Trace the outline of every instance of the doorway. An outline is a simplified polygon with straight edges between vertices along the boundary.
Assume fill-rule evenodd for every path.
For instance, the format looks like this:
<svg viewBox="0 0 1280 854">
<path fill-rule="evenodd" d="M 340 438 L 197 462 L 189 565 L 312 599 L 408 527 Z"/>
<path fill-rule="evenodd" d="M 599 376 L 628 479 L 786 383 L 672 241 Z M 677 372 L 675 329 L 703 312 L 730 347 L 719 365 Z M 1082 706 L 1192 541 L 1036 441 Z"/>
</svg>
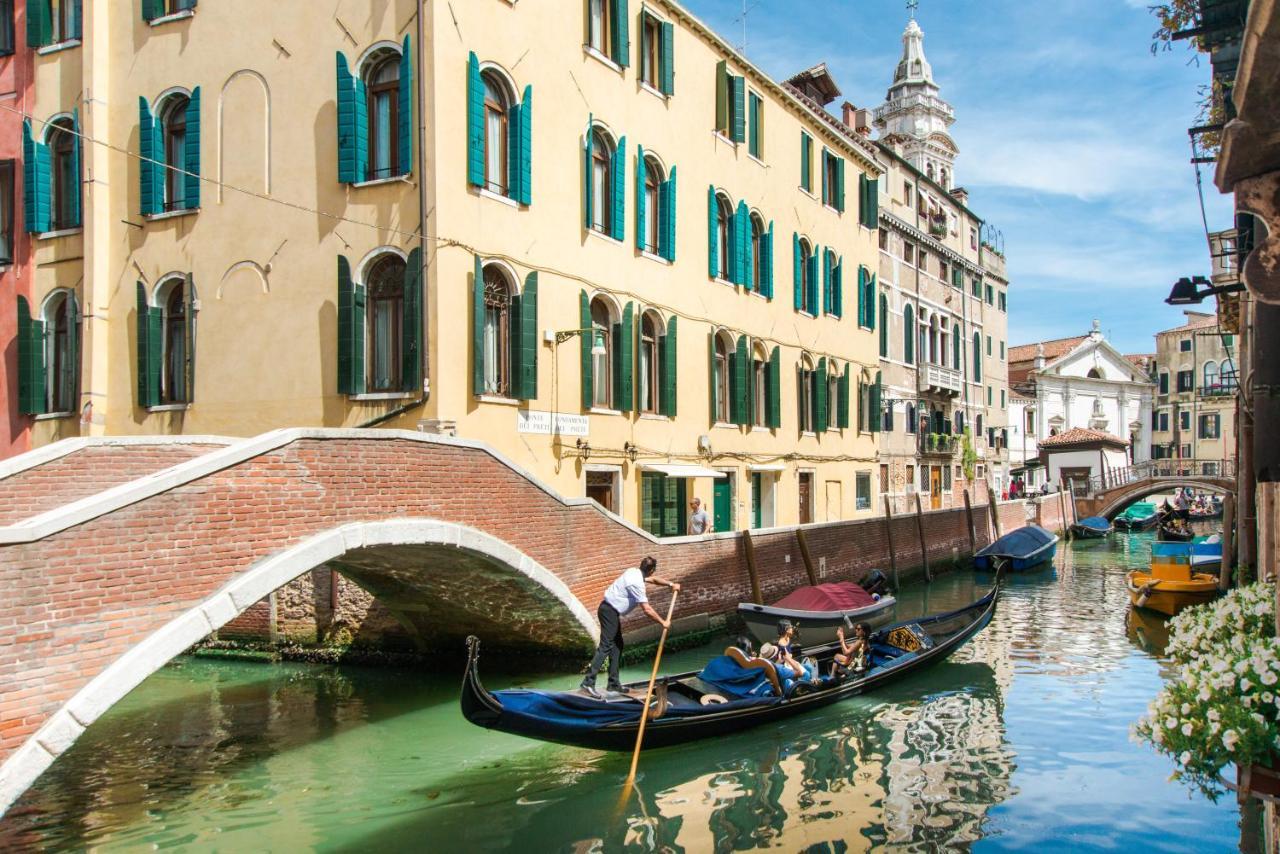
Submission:
<svg viewBox="0 0 1280 854">
<path fill-rule="evenodd" d="M 798 473 L 799 503 L 799 524 L 809 524 L 813 522 L 814 476 L 813 471 L 803 471 Z"/>
<path fill-rule="evenodd" d="M 586 474 L 586 497 L 595 501 L 603 508 L 615 514 L 621 514 L 620 489 L 620 471 L 613 469 L 605 469 L 587 469 Z"/>
<path fill-rule="evenodd" d="M 930 466 L 930 505 L 931 509 L 940 509 L 942 501 L 942 475 L 940 466 Z"/>
<path fill-rule="evenodd" d="M 733 472 L 725 472 L 726 476 L 722 478 L 716 478 L 713 482 L 713 530 L 718 533 L 735 530 Z"/>
</svg>

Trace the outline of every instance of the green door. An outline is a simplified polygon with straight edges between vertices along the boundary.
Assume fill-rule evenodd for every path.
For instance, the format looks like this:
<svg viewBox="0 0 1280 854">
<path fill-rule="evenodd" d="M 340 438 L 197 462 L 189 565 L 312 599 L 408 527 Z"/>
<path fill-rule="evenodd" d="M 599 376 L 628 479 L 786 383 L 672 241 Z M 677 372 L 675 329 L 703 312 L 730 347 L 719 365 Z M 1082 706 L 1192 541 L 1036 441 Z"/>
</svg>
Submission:
<svg viewBox="0 0 1280 854">
<path fill-rule="evenodd" d="M 714 491 L 713 495 L 714 515 L 714 532 L 725 532 L 734 530 L 732 476 L 714 479 Z"/>
<path fill-rule="evenodd" d="M 763 527 L 763 504 L 762 473 L 758 472 L 754 472 L 751 476 L 752 502 L 752 527 L 758 529 Z"/>
</svg>

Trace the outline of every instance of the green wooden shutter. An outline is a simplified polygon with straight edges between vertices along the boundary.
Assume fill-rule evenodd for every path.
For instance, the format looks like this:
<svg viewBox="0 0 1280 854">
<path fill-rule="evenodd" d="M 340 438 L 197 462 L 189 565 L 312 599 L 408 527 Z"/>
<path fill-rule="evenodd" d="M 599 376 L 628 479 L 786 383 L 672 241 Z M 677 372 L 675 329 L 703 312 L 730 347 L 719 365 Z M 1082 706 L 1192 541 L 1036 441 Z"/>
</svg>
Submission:
<svg viewBox="0 0 1280 854">
<path fill-rule="evenodd" d="M 761 294 L 768 299 L 772 299 L 774 294 L 773 285 L 773 244 L 774 226 L 771 220 L 767 230 L 762 237 L 760 250 L 761 284 Z"/>
<path fill-rule="evenodd" d="M 819 283 L 819 255 L 815 248 L 814 254 L 808 259 L 809 269 L 808 277 L 809 279 L 809 291 L 807 295 L 807 307 L 810 312 L 816 316 L 818 313 L 819 297 L 818 293 Z"/>
<path fill-rule="evenodd" d="M 748 102 L 748 135 L 749 153 L 759 158 L 761 130 L 760 126 L 761 104 L 759 97 L 754 93 L 749 93 Z"/>
<path fill-rule="evenodd" d="M 186 173 L 183 177 L 184 207 L 189 210 L 200 208 L 200 172 L 201 168 L 200 151 L 201 144 L 200 117 L 201 89 L 197 85 L 192 93 L 185 111 L 186 131 L 184 146 L 184 168 Z"/>
<path fill-rule="evenodd" d="M 800 186 L 807 191 L 812 191 L 811 181 L 812 173 L 811 167 L 812 145 L 812 140 L 810 136 L 807 132 L 801 131 L 801 177 Z"/>
<path fill-rule="evenodd" d="M 147 308 L 147 407 L 157 406 L 162 403 L 161 391 L 164 350 L 163 341 L 163 316 L 161 307 L 156 306 Z"/>
<path fill-rule="evenodd" d="M 888 318 L 887 299 L 885 295 L 879 295 L 879 302 L 880 323 L 879 346 L 879 356 L 883 358 L 888 358 Z M 958 336 L 953 336 L 953 340 L 957 341 L 957 354 L 958 352 Z"/>
<path fill-rule="evenodd" d="M 916 336 L 913 306 L 906 304 L 903 311 L 903 352 L 904 362 L 909 365 L 914 363 L 914 345 Z"/>
<path fill-rule="evenodd" d="M 468 55 L 467 76 L 467 167 L 468 183 L 473 186 L 482 187 L 485 182 L 485 173 L 484 152 L 485 148 L 484 111 L 484 87 L 477 55 L 472 51 Z M 590 135 L 588 133 L 588 153 Z"/>
<path fill-rule="evenodd" d="M 583 411 L 589 411 L 593 404 L 593 366 L 591 350 L 593 346 L 594 332 L 584 332 L 579 335 L 580 345 L 580 380 L 581 402 Z M 593 330 L 593 325 L 588 297 L 585 290 L 581 290 L 579 300 L 580 317 L 579 324 L 579 329 L 586 330 Z"/>
<path fill-rule="evenodd" d="M 833 314 L 838 318 L 842 318 L 843 314 L 843 257 L 836 259 L 833 275 Z"/>
<path fill-rule="evenodd" d="M 726 134 L 730 133 L 729 100 L 731 96 L 730 87 L 730 76 L 727 69 L 727 63 L 724 59 L 717 63 L 716 70 L 716 130 Z"/>
<path fill-rule="evenodd" d="M 68 207 L 68 218 L 67 227 L 82 227 L 82 201 L 81 194 L 82 190 L 81 173 L 81 143 L 78 108 L 73 110 L 72 119 L 72 126 L 73 134 L 71 142 L 70 163 L 70 172 L 74 179 L 74 189 L 67 201 Z"/>
<path fill-rule="evenodd" d="M 776 429 L 781 427 L 780 404 L 781 370 L 780 363 L 780 346 L 775 346 L 771 352 L 767 374 L 767 398 L 766 402 L 767 416 L 767 423 L 770 428 Z"/>
<path fill-rule="evenodd" d="M 403 337 L 401 374 L 404 391 L 417 392 L 422 389 L 422 363 L 423 317 L 422 258 L 420 248 L 414 248 L 409 254 L 406 263 L 402 304 L 402 333 Z"/>
<path fill-rule="evenodd" d="M 845 162 L 843 158 L 837 158 L 835 162 L 836 164 L 836 197 L 834 205 L 838 211 L 844 212 L 845 208 Z"/>
<path fill-rule="evenodd" d="M 826 356 L 819 359 L 815 379 L 815 397 L 816 405 L 815 432 L 820 433 L 826 432 L 829 423 L 828 402 L 827 361 Z"/>
<path fill-rule="evenodd" d="M 592 175 L 594 134 L 594 121 L 593 114 L 589 114 L 589 120 L 586 128 L 584 142 L 584 224 L 587 229 L 592 228 L 595 199 L 593 198 L 594 186 Z M 483 155 L 481 161 L 481 183 L 483 180 Z M 604 200 L 599 201 L 603 204 Z"/>
<path fill-rule="evenodd" d="M 183 296 L 184 300 L 184 318 L 183 339 L 185 359 L 184 370 L 184 395 L 181 402 L 193 403 L 195 399 L 194 393 L 196 374 L 196 294 L 193 274 L 189 273 L 185 277 Z"/>
<path fill-rule="evenodd" d="M 32 415 L 43 414 L 45 410 L 45 396 L 44 379 L 45 375 L 44 358 L 43 324 L 32 317 L 29 303 L 24 296 L 18 294 L 17 299 L 18 390 L 19 413 Z"/>
<path fill-rule="evenodd" d="M 336 79 L 338 166 L 338 180 L 342 183 L 355 183 L 362 180 L 361 167 L 364 159 L 358 155 L 357 124 L 356 82 L 350 72 L 347 60 L 344 54 L 339 51 L 336 55 Z M 144 157 L 148 156 L 144 145 Z"/>
<path fill-rule="evenodd" d="M 508 108 L 507 117 L 507 195 L 510 199 L 518 201 L 520 189 L 520 179 L 521 157 L 520 144 L 523 110 L 519 104 L 513 104 Z"/>
<path fill-rule="evenodd" d="M 883 395 L 882 382 L 882 372 L 877 371 L 875 382 L 871 388 L 869 410 L 867 417 L 870 433 L 879 433 L 882 426 L 882 399 Z"/>
<path fill-rule="evenodd" d="M 830 248 L 826 248 L 821 251 L 822 267 L 822 312 L 828 314 L 832 313 L 832 278 L 833 266 L 832 259 L 833 253 Z"/>
<path fill-rule="evenodd" d="M 674 25 L 669 22 L 661 22 L 660 60 L 661 64 L 660 77 L 660 89 L 664 95 L 672 95 L 674 91 Z"/>
<path fill-rule="evenodd" d="M 859 326 L 867 326 L 866 319 L 868 312 L 874 310 L 866 304 L 867 294 L 865 285 L 867 277 L 867 271 L 865 267 L 860 265 L 858 269 L 858 294 L 857 298 L 858 304 L 857 314 Z"/>
<path fill-rule="evenodd" d="M 797 311 L 804 309 L 805 299 L 802 264 L 803 260 L 800 239 L 797 233 L 793 233 L 793 285 L 794 307 Z"/>
<path fill-rule="evenodd" d="M 80 320 L 80 312 L 75 294 L 72 292 L 67 295 L 68 331 L 68 346 L 66 362 L 63 366 L 64 380 L 70 396 L 71 406 L 75 409 L 79 409 L 81 335 Z"/>
<path fill-rule="evenodd" d="M 750 359 L 747 335 L 743 334 L 737 340 L 732 362 L 731 385 L 731 419 L 736 425 L 750 425 Z"/>
<path fill-rule="evenodd" d="M 718 229 L 718 206 L 715 188 L 712 184 L 708 190 L 708 273 L 710 278 L 714 279 L 718 277 L 720 272 Z"/>
<path fill-rule="evenodd" d="M 740 201 L 735 211 L 733 219 L 733 267 L 736 275 L 731 279 L 735 284 L 744 285 L 749 283 L 749 266 L 747 257 L 750 240 L 750 216 L 749 211 L 744 201 Z"/>
<path fill-rule="evenodd" d="M 716 382 L 716 360 L 715 355 L 716 333 L 713 326 L 708 339 L 709 349 L 709 383 L 710 423 L 714 425 L 718 420 L 718 386 Z"/>
<path fill-rule="evenodd" d="M 973 372 L 975 381 L 982 381 L 982 362 L 981 339 L 980 333 L 975 332 L 973 336 Z"/>
<path fill-rule="evenodd" d="M 676 188 L 677 168 L 672 166 L 668 179 L 662 183 L 660 195 L 659 227 L 660 237 L 660 256 L 669 261 L 674 261 L 676 248 Z"/>
<path fill-rule="evenodd" d="M 83 36 L 83 26 L 82 21 L 83 17 L 82 0 L 68 0 L 71 4 L 69 11 L 66 38 L 80 40 Z"/>
<path fill-rule="evenodd" d="M 666 335 L 661 338 L 661 349 L 662 355 L 659 402 L 660 414 L 672 417 L 677 416 L 678 384 L 679 371 L 677 338 L 678 326 L 678 317 L 673 315 L 668 321 Z"/>
<path fill-rule="evenodd" d="M 533 400 L 537 398 L 538 390 L 537 360 L 538 354 L 538 274 L 535 270 L 527 275 L 520 303 L 519 367 L 517 392 L 514 396 L 522 400 Z"/>
<path fill-rule="evenodd" d="M 26 5 L 27 27 L 27 47 L 36 48 L 42 47 L 52 43 L 52 8 L 50 0 L 30 0 Z"/>
<path fill-rule="evenodd" d="M 623 310 L 622 323 L 618 325 L 619 345 L 616 349 L 615 368 L 616 383 L 615 408 L 624 412 L 631 412 L 634 408 L 633 382 L 635 342 L 634 304 L 628 301 Z"/>
<path fill-rule="evenodd" d="M 844 370 L 838 379 L 837 426 L 841 429 L 847 429 L 850 425 L 850 367 L 847 363 Z"/>
<path fill-rule="evenodd" d="M 612 0 L 613 22 L 612 33 L 613 37 L 612 52 L 611 58 L 621 67 L 629 67 L 629 0 Z"/>
<path fill-rule="evenodd" d="M 141 407 L 148 406 L 148 388 L 147 384 L 148 368 L 148 306 L 145 285 L 139 280 L 136 284 L 136 333 L 137 405 Z"/>
<path fill-rule="evenodd" d="M 408 175 L 413 173 L 413 149 L 414 87 L 413 82 L 414 70 L 410 36 L 406 35 L 403 39 L 400 62 L 398 88 L 398 126 L 399 168 L 400 174 Z"/>
<path fill-rule="evenodd" d="M 142 0 L 142 16 L 144 21 L 149 22 L 164 15 L 164 9 L 165 5 L 164 0 Z"/>
<path fill-rule="evenodd" d="M 472 319 L 472 391 L 473 395 L 481 395 L 485 393 L 484 327 L 485 306 L 484 301 L 484 282 L 483 265 L 479 256 L 475 256 L 473 262 Z"/>
<path fill-rule="evenodd" d="M 338 369 L 337 373 L 338 389 L 339 394 L 356 394 L 355 365 L 356 358 L 357 336 L 355 328 L 355 288 L 352 280 L 350 264 L 344 256 L 339 255 L 337 261 L 338 323 L 337 336 L 337 349 Z"/>
<path fill-rule="evenodd" d="M 959 370 L 961 366 L 961 340 L 959 334 L 953 334 L 952 338 L 953 344 L 953 368 Z"/>
<path fill-rule="evenodd" d="M 643 251 L 645 247 L 645 232 L 644 223 L 646 211 L 644 150 L 641 145 L 637 145 L 637 150 L 635 174 L 636 215 L 635 220 L 635 242 L 636 248 Z M 661 217 L 661 205 L 659 202 L 659 209 L 655 214 Z"/>
<path fill-rule="evenodd" d="M 641 524 L 643 529 L 654 536 L 661 536 L 661 521 L 660 504 L 655 487 L 660 490 L 659 474 L 652 472 L 642 472 L 641 477 L 642 494 L 641 499 Z"/>
<path fill-rule="evenodd" d="M 829 164 L 828 149 L 824 146 L 822 150 L 821 161 L 821 196 L 823 204 L 831 204 L 832 202 L 828 189 L 828 178 Z"/>
<path fill-rule="evenodd" d="M 753 239 L 753 229 L 750 214 L 745 209 L 744 203 L 743 228 L 743 284 L 748 293 L 756 288 L 753 273 L 757 260 L 755 256 L 756 251 Z M 763 294 L 763 280 L 760 281 L 759 291 Z M 760 240 L 761 248 L 763 248 L 764 237 L 762 233 Z"/>
<path fill-rule="evenodd" d="M 870 229 L 876 229 L 878 225 L 878 179 L 871 179 L 862 174 L 862 178 L 866 184 L 866 203 L 863 209 L 863 225 Z"/>
<path fill-rule="evenodd" d="M 625 239 L 625 163 L 626 137 L 622 136 L 619 141 L 612 159 L 612 201 L 611 236 L 615 239 L 621 241 Z"/>
<path fill-rule="evenodd" d="M 33 233 L 42 233 L 50 230 L 52 213 L 51 196 L 50 160 L 48 147 L 34 139 L 29 119 L 23 122 L 23 141 L 24 215 L 26 231 Z"/>
<path fill-rule="evenodd" d="M 532 155 L 532 125 L 533 121 L 532 100 L 532 85 L 527 85 L 524 91 L 522 101 L 519 107 L 519 145 L 518 192 L 515 200 L 524 205 L 531 205 L 532 195 L 531 165 Z"/>
<path fill-rule="evenodd" d="M 159 167 L 157 153 L 155 149 L 153 128 L 154 122 L 147 99 L 139 96 L 140 162 L 140 209 L 142 215 L 147 216 L 160 212 L 162 196 L 156 196 L 157 183 L 153 178 Z"/>
<path fill-rule="evenodd" d="M 740 143 L 746 140 L 745 80 L 743 76 L 741 76 L 734 75 L 730 77 L 733 101 L 733 117 L 732 140 Z"/>
<path fill-rule="evenodd" d="M 874 331 L 876 327 L 875 306 L 875 302 L 877 290 L 877 283 L 876 274 L 871 274 L 868 278 L 866 285 L 867 294 L 866 301 L 868 308 L 867 328 Z"/>
</svg>

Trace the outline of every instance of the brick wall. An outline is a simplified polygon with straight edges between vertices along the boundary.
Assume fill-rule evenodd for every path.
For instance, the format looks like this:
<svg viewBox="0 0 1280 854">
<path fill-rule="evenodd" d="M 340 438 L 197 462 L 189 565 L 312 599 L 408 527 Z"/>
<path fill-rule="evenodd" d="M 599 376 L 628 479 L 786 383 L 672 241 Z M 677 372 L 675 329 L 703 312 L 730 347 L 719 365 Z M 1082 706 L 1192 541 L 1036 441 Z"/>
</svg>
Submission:
<svg viewBox="0 0 1280 854">
<path fill-rule="evenodd" d="M 0 546 L 0 631 L 7 640 L 0 650 L 0 763 L 97 673 L 170 620 L 185 613 L 256 562 L 310 537 L 347 523 L 411 517 L 436 519 L 476 528 L 502 540 L 557 575 L 590 611 L 621 568 L 636 565 L 645 554 L 655 554 L 663 574 L 685 583 L 677 616 L 724 611 L 750 595 L 742 537 L 724 536 L 656 544 L 589 505 L 567 505 L 482 449 L 390 438 L 366 439 L 302 439 L 34 542 Z M 883 519 L 810 526 L 807 531 L 813 561 L 824 564 L 822 579 L 857 578 L 870 569 L 888 567 L 888 536 Z M 773 598 L 806 580 L 794 530 L 758 533 L 755 552 L 765 598 Z M 930 561 L 939 561 L 969 550 L 963 509 L 924 513 Z M 907 571 L 920 561 L 920 545 L 914 516 L 892 521 L 895 552 L 900 570 Z M 974 510 L 979 547 L 989 541 L 986 507 Z M 1006 530 L 1019 522 L 1023 507 L 1018 503 L 999 507 Z"/>
</svg>

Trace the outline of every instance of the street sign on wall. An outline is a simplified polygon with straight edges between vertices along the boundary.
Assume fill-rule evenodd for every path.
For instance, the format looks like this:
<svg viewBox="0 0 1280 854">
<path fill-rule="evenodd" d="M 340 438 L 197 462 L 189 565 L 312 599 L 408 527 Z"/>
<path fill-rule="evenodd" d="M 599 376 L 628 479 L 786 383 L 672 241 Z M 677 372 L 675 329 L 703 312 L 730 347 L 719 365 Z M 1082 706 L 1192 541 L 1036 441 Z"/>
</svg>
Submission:
<svg viewBox="0 0 1280 854">
<path fill-rule="evenodd" d="M 563 436 L 587 437 L 589 432 L 589 417 L 584 415 L 556 413 L 517 409 L 517 429 L 519 433 L 547 435 L 558 433 Z"/>
</svg>

